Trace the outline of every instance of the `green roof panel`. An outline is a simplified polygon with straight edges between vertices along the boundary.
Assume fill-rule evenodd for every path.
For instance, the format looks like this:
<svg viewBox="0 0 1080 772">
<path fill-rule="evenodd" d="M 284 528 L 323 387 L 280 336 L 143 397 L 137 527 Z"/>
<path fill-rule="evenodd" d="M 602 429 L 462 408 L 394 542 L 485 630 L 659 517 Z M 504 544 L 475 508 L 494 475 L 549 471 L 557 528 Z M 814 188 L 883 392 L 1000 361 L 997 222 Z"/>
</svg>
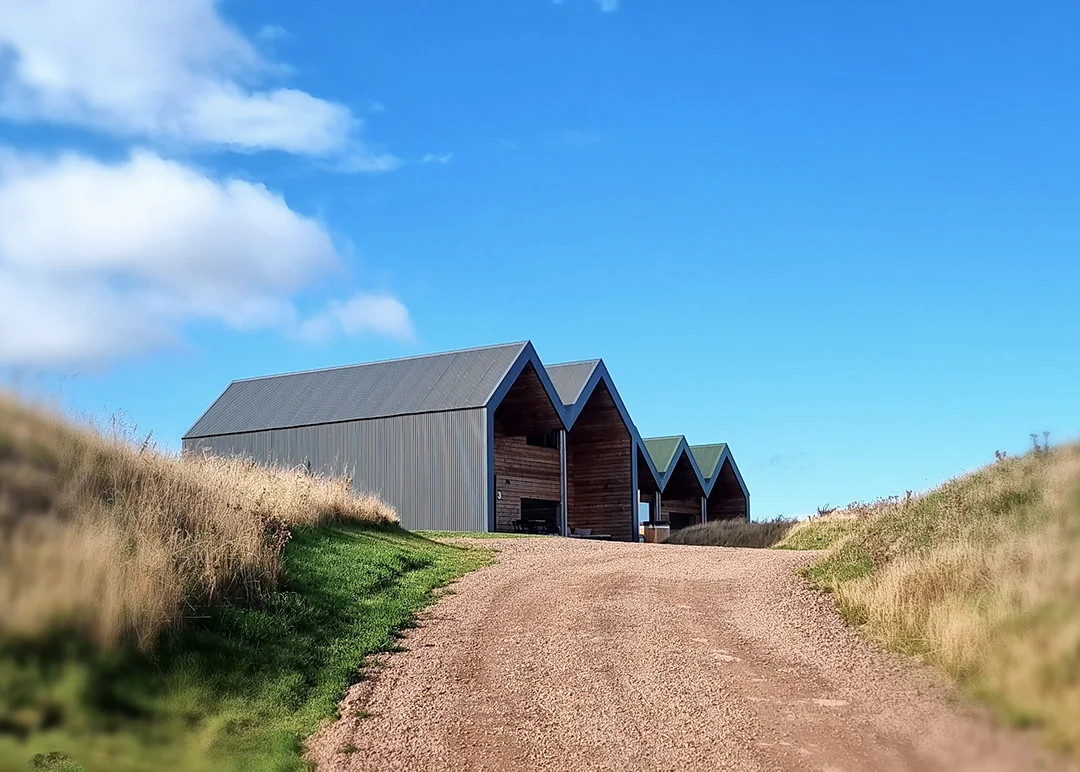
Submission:
<svg viewBox="0 0 1080 772">
<path fill-rule="evenodd" d="M 661 474 L 665 474 L 668 470 L 680 445 L 684 438 L 680 436 L 643 439 L 643 443 L 657 470 Z"/>
<path fill-rule="evenodd" d="M 690 446 L 690 450 L 702 473 L 707 479 L 711 479 L 719 471 L 718 466 L 725 450 L 727 447 L 725 443 L 705 445 Z"/>
</svg>

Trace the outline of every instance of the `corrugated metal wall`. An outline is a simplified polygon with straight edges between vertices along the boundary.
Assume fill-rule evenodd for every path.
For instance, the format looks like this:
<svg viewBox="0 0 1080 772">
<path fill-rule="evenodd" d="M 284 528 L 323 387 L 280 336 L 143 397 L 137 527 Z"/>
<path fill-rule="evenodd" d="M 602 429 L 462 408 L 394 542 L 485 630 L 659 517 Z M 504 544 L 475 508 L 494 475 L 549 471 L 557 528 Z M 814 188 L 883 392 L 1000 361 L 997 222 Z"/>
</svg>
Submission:
<svg viewBox="0 0 1080 772">
<path fill-rule="evenodd" d="M 470 410 L 401 416 L 288 429 L 280 429 L 184 440 L 184 450 L 208 448 L 216 455 L 250 457 L 259 462 L 293 467 L 309 460 L 313 471 L 339 475 L 352 474 L 355 489 L 375 494 L 397 509 L 404 528 L 463 531 L 487 531 L 487 409 Z"/>
</svg>

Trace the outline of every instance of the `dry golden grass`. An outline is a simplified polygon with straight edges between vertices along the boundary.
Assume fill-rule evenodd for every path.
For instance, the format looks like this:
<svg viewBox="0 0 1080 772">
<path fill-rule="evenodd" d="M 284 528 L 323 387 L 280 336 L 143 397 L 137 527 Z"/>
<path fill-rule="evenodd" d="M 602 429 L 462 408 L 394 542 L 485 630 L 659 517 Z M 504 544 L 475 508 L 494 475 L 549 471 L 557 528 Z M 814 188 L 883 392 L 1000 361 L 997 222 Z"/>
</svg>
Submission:
<svg viewBox="0 0 1080 772">
<path fill-rule="evenodd" d="M 747 521 L 742 519 L 715 521 L 674 531 L 664 542 L 670 544 L 697 545 L 755 548 L 767 548 L 776 545 L 797 525 L 795 520 L 776 519 L 769 521 Z"/>
<path fill-rule="evenodd" d="M 0 395 L 0 636 L 33 639 L 70 629 L 107 648 L 130 642 L 149 649 L 163 631 L 181 621 L 198 604 L 226 598 L 252 596 L 273 585 L 281 571 L 282 551 L 291 527 L 347 520 L 378 524 L 396 522 L 396 513 L 374 497 L 355 496 L 347 481 L 310 476 L 302 470 L 268 470 L 247 461 L 163 454 L 123 436 L 71 425 L 46 410 L 26 407 L 8 395 Z"/>
<path fill-rule="evenodd" d="M 841 612 L 880 642 L 942 668 L 1013 723 L 1042 726 L 1053 742 L 1080 752 L 1080 445 L 1071 445 L 1002 461 L 953 481 L 928 494 L 881 502 L 858 513 L 855 530 L 836 544 L 831 553 L 807 572 L 812 579 L 835 592 Z"/>
</svg>

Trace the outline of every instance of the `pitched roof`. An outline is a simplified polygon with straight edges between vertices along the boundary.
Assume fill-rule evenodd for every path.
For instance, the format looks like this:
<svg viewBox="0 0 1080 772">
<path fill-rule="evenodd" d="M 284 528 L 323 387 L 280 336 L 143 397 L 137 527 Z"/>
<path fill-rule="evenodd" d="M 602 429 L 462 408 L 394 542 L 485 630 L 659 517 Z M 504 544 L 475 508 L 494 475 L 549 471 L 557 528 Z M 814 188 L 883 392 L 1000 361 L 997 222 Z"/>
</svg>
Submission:
<svg viewBox="0 0 1080 772">
<path fill-rule="evenodd" d="M 644 446 L 644 442 L 641 438 L 602 359 L 593 359 L 583 361 L 550 365 L 546 369 L 560 399 L 567 409 L 568 428 L 572 431 L 573 426 L 582 413 L 595 390 L 603 383 L 607 389 L 613 401 L 636 445 Z M 662 472 L 658 470 L 650 453 L 646 453 L 642 455 L 646 463 L 646 471 L 659 487 L 661 481 Z"/>
<path fill-rule="evenodd" d="M 702 473 L 707 479 L 711 479 L 719 471 L 717 467 L 719 464 L 727 445 L 723 443 L 717 444 L 690 446 L 690 450 Z"/>
<path fill-rule="evenodd" d="M 581 396 L 582 392 L 595 371 L 601 360 L 597 359 L 584 361 L 552 365 L 546 367 L 549 376 L 558 394 L 564 405 L 569 406 L 574 405 Z"/>
<path fill-rule="evenodd" d="M 393 360 L 234 381 L 187 433 L 185 439 L 199 437 L 411 414 L 484 407 L 529 344 L 521 342 L 509 344 Z"/>
<path fill-rule="evenodd" d="M 661 474 L 666 474 L 673 461 L 677 451 L 684 438 L 680 435 L 671 437 L 651 438 L 644 439 L 643 443 L 657 470 Z"/>
</svg>

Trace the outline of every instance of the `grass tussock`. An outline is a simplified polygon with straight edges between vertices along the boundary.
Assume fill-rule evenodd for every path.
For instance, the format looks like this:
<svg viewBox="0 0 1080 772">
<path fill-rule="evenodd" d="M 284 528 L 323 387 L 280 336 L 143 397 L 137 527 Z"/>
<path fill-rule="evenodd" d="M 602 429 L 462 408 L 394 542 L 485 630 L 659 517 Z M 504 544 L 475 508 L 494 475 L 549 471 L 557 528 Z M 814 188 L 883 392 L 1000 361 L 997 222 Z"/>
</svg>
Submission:
<svg viewBox="0 0 1080 772">
<path fill-rule="evenodd" d="M 807 569 L 808 578 L 835 594 L 841 613 L 887 647 L 916 656 L 950 674 L 972 694 L 993 706 L 1003 718 L 1018 725 L 1042 727 L 1052 742 L 1080 754 L 1080 444 L 1050 449 L 1044 447 L 1020 458 L 1006 458 L 923 495 L 886 500 L 849 512 L 851 526 L 825 557 Z M 831 525 L 808 523 L 805 538 L 810 538 L 815 528 Z"/>
<path fill-rule="evenodd" d="M 779 518 L 769 521 L 723 520 L 689 527 L 673 532 L 663 543 L 672 544 L 733 547 L 766 548 L 779 544 L 796 525 L 796 521 Z"/>
<path fill-rule="evenodd" d="M 282 571 L 282 554 L 292 528 L 338 522 L 384 524 L 396 521 L 396 513 L 373 497 L 357 497 L 347 481 L 322 478 L 299 471 L 269 470 L 241 460 L 164 455 L 124 434 L 73 426 L 47 411 L 28 407 L 0 394 L 0 637 L 30 640 L 65 631 L 78 633 L 103 648 L 114 648 L 130 642 L 145 650 L 151 648 L 162 632 L 182 621 L 193 608 L 223 600 L 252 598 L 273 587 Z"/>
</svg>

